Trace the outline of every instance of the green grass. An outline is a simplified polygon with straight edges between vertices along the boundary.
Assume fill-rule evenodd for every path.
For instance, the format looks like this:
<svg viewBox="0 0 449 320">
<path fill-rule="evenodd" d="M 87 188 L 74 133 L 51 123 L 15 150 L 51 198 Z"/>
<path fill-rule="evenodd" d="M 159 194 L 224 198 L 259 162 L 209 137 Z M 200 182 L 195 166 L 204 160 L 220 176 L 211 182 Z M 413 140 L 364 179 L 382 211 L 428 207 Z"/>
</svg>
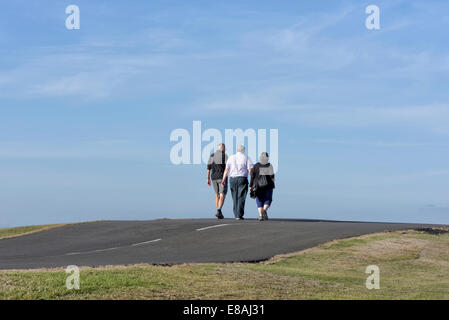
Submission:
<svg viewBox="0 0 449 320">
<path fill-rule="evenodd" d="M 64 225 L 62 224 L 51 224 L 49 225 L 42 225 L 28 226 L 9 228 L 0 229 L 0 239 L 5 238 L 17 236 L 30 233 L 35 232 L 46 230 L 52 228 L 58 227 Z"/>
<path fill-rule="evenodd" d="M 449 299 L 449 233 L 431 234 L 411 230 L 404 232 L 382 233 L 335 241 L 298 253 L 276 257 L 266 262 L 250 264 L 243 263 L 227 264 L 192 264 L 169 266 L 140 265 L 91 268 L 82 268 L 80 273 L 81 285 L 80 290 L 67 290 L 65 286 L 66 274 L 64 269 L 24 271 L 0 271 L 0 299 Z M 375 264 L 380 267 L 380 290 L 369 290 L 365 288 L 366 266 Z"/>
</svg>

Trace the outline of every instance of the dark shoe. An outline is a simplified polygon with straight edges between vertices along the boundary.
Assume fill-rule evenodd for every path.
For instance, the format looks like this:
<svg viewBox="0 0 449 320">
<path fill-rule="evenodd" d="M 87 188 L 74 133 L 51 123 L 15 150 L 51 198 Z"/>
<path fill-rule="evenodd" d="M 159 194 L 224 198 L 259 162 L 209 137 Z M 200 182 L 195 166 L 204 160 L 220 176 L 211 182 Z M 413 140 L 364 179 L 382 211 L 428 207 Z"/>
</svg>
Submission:
<svg viewBox="0 0 449 320">
<path fill-rule="evenodd" d="M 215 216 L 219 219 L 223 219 L 224 217 L 220 209 L 218 209 L 216 215 Z"/>
<path fill-rule="evenodd" d="M 261 221 L 265 220 L 264 219 L 263 216 L 259 216 L 258 220 Z"/>
<path fill-rule="evenodd" d="M 268 220 L 268 218 L 269 220 L 268 215 L 267 213 L 264 209 L 263 211 L 262 215 L 263 213 L 263 218 L 264 220 Z"/>
</svg>

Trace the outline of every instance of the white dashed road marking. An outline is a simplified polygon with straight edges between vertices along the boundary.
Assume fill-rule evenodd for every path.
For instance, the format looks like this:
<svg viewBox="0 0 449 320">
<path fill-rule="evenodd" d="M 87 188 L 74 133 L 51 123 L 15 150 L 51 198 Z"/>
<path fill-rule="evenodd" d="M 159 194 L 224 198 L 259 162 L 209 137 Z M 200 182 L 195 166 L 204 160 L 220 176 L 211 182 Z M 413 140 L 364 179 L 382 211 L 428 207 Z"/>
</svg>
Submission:
<svg viewBox="0 0 449 320">
<path fill-rule="evenodd" d="M 114 250 L 119 248 L 117 247 L 112 247 L 114 248 L 101 249 L 90 251 L 93 252 L 100 252 Z"/>
<path fill-rule="evenodd" d="M 213 228 L 221 227 L 229 225 L 230 224 L 221 224 L 219 225 L 215 225 L 211 226 L 198 229 L 195 230 L 200 231 L 201 231 Z"/>
<path fill-rule="evenodd" d="M 76 252 L 68 253 L 65 255 L 76 255 L 93 253 L 100 252 L 115 250 L 121 248 L 130 247 L 134 247 L 152 243 L 157 242 L 163 240 L 161 239 L 153 239 L 155 240 L 151 240 L 143 242 L 132 244 L 128 246 L 116 247 L 111 248 L 94 250 L 90 251 L 82 252 Z M 221 227 L 229 225 L 230 224 L 218 224 L 220 225 L 215 225 L 197 229 L 195 230 L 199 231 L 207 230 L 209 229 Z"/>
<path fill-rule="evenodd" d="M 109 251 L 127 247 L 138 246 L 147 244 L 159 241 L 163 239 L 154 239 L 156 240 L 152 240 L 144 242 L 133 244 L 128 246 L 116 247 L 103 249 L 91 250 L 93 251 L 79 252 L 68 253 L 65 255 L 76 255 L 93 253 L 100 252 Z"/>
<path fill-rule="evenodd" d="M 150 243 L 161 241 L 163 239 L 154 239 L 156 240 L 152 240 L 144 242 L 133 244 L 130 246 L 138 246 Z"/>
</svg>

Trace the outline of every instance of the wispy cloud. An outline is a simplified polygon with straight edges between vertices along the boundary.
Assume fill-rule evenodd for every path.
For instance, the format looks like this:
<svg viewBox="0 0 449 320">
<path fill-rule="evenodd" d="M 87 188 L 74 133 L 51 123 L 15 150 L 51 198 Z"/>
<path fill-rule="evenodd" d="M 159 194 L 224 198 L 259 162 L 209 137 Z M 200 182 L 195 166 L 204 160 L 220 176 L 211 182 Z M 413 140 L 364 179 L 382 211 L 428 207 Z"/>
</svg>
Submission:
<svg viewBox="0 0 449 320">
<path fill-rule="evenodd" d="M 84 72 L 71 76 L 62 76 L 61 78 L 49 80 L 42 84 L 32 84 L 28 93 L 32 96 L 44 96 L 57 97 L 70 96 L 74 95 L 87 97 L 95 99 L 107 98 L 119 81 L 113 79 L 119 79 L 113 74 L 95 74 L 95 77 L 92 73 Z"/>
<path fill-rule="evenodd" d="M 312 40 L 320 35 L 320 33 L 329 28 L 334 26 L 346 18 L 354 9 L 353 7 L 348 7 L 336 13 L 323 13 L 303 17 L 300 21 L 293 25 L 279 30 L 274 30 L 271 34 L 265 35 L 264 39 L 269 43 L 280 50 L 299 51 L 305 51 L 309 49 L 309 45 Z"/>
<path fill-rule="evenodd" d="M 359 127 L 374 126 L 395 125 L 400 124 L 414 126 L 423 126 L 435 129 L 441 127 L 446 127 L 449 116 L 449 105 L 425 105 L 423 106 L 397 107 L 369 107 L 347 108 L 330 107 L 328 108 L 308 108 L 299 113 L 298 117 L 298 121 L 305 124 L 331 126 Z"/>
<path fill-rule="evenodd" d="M 173 52 L 178 49 L 187 47 L 191 42 L 180 31 L 158 28 L 140 30 L 130 35 L 116 34 L 113 39 L 106 36 L 102 38 L 94 37 L 88 37 L 76 44 L 72 44 L 53 46 L 38 46 L 30 57 L 26 58 L 12 66 L 4 67 L 0 72 L 0 97 L 19 97 L 23 98 L 76 96 L 88 99 L 106 99 L 117 95 L 121 88 L 136 88 L 143 74 L 150 79 L 161 73 L 160 68 L 175 65 L 179 55 Z M 149 86 L 145 86 L 146 91 Z"/>
<path fill-rule="evenodd" d="M 416 142 L 394 141 L 380 141 L 360 140 L 338 139 L 326 138 L 328 139 L 316 139 L 312 140 L 313 143 L 324 144 L 338 145 L 359 146 L 377 147 L 386 148 L 406 148 L 425 147 L 449 148 L 449 143 L 443 144 L 445 143 L 425 142 Z"/>
<path fill-rule="evenodd" d="M 339 28 L 339 24 L 355 18 L 351 14 L 362 7 L 350 7 L 333 14 L 311 14 L 298 18 L 298 22 L 287 27 L 248 32 L 242 36 L 243 47 L 248 50 L 241 57 L 252 57 L 261 65 L 259 69 L 254 68 L 250 74 L 244 74 L 233 82 L 234 86 L 226 87 L 219 90 L 207 92 L 194 104 L 206 110 L 238 110 L 243 113 L 256 110 L 272 112 L 275 119 L 294 124 L 321 128 L 328 127 L 363 128 L 367 127 L 418 128 L 437 134 L 448 134 L 449 107 L 446 95 L 439 88 L 446 79 L 449 68 L 449 55 L 444 51 L 399 44 L 385 40 L 401 36 L 415 22 L 400 16 L 382 27 L 381 32 L 373 33 L 363 29 L 352 32 L 347 31 L 335 36 L 333 29 Z M 394 1 L 384 5 L 383 9 L 395 9 L 405 1 Z M 248 64 L 253 62 L 248 58 Z"/>
<path fill-rule="evenodd" d="M 116 93 L 119 88 L 131 78 L 159 67 L 167 63 L 166 57 L 158 55 L 133 55 L 129 56 L 115 55 L 104 56 L 95 54 L 79 53 L 69 53 L 54 55 L 42 56 L 31 60 L 16 68 L 9 71 L 3 71 L 0 75 L 0 79 L 8 79 L 3 82 L 3 88 L 0 95 L 12 97 L 19 96 L 27 98 L 43 97 L 77 96 L 90 99 L 102 99 L 107 98 Z"/>
<path fill-rule="evenodd" d="M 257 110 L 261 112 L 272 112 L 273 118 L 289 123 L 321 128 L 328 127 L 362 128 L 377 127 L 390 127 L 395 128 L 400 127 L 421 128 L 434 133 L 443 134 L 448 132 L 449 104 L 438 104 L 403 106 L 378 106 L 374 107 L 356 106 L 324 105 L 315 105 L 308 103 L 296 102 L 302 98 L 298 92 L 307 92 L 307 90 L 316 90 L 311 83 L 305 85 L 270 87 L 251 93 L 245 93 L 221 99 L 212 99 L 208 102 L 199 102 L 198 104 L 201 108 L 213 110 L 222 110 L 225 114 L 229 110 L 238 110 L 242 112 L 253 112 Z"/>
<path fill-rule="evenodd" d="M 449 205 L 443 205 L 431 204 L 427 204 L 422 206 L 422 209 L 427 211 L 442 212 L 449 213 Z"/>
<path fill-rule="evenodd" d="M 161 154 L 165 157 L 165 150 L 154 146 L 150 149 L 146 143 L 128 139 L 116 138 L 118 139 L 110 139 L 62 142 L 45 143 L 38 141 L 33 143 L 25 142 L 4 141 L 0 143 L 0 159 L 50 160 L 85 160 L 100 159 L 104 160 L 113 159 L 131 159 L 148 160 L 161 158 Z"/>
</svg>

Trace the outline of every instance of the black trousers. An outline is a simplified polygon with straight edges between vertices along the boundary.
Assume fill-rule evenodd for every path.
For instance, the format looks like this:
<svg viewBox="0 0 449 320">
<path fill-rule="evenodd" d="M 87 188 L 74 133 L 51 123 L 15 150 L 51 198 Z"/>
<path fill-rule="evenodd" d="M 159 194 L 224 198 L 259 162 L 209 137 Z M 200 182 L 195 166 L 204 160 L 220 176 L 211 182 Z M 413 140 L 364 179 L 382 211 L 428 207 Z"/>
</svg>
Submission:
<svg viewBox="0 0 449 320">
<path fill-rule="evenodd" d="M 248 179 L 245 177 L 230 177 L 230 188 L 233 200 L 233 208 L 234 214 L 236 218 L 242 218 L 244 215 L 245 203 L 248 191 Z"/>
</svg>

